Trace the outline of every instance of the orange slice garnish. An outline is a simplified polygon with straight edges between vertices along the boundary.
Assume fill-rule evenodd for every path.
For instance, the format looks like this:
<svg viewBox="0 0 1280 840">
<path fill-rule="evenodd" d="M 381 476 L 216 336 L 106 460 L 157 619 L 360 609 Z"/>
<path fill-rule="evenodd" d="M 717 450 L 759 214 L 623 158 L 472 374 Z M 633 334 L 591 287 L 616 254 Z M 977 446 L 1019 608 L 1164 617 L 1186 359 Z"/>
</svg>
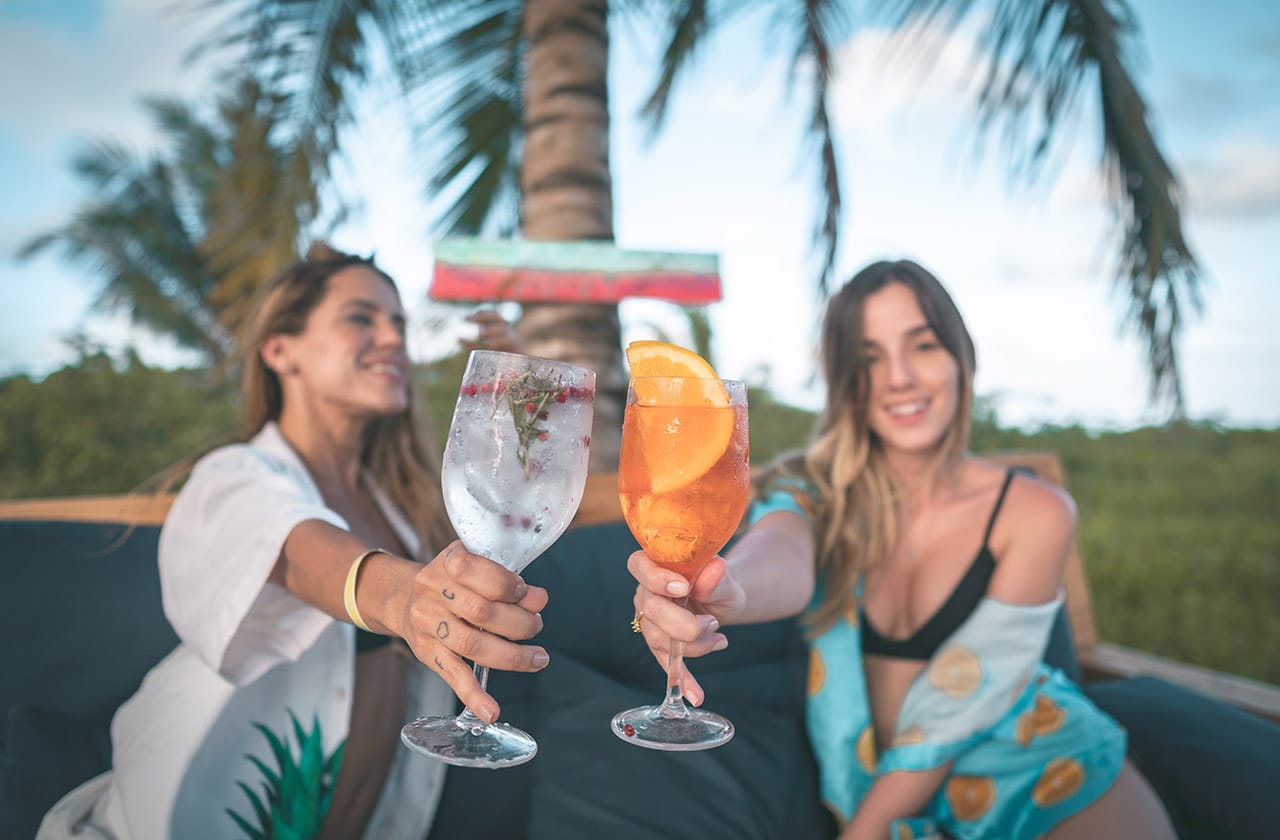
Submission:
<svg viewBox="0 0 1280 840">
<path fill-rule="evenodd" d="M 684 395 L 680 404 L 729 407 L 729 397 L 712 366 L 698 354 L 677 345 L 651 340 L 632 341 L 625 349 L 633 381 L 649 377 L 679 377 L 698 381 L 687 383 L 680 389 Z M 665 397 L 658 392 L 661 386 L 656 383 L 636 382 L 636 401 L 642 404 L 674 404 L 669 394 Z"/>
<path fill-rule="evenodd" d="M 635 403 L 628 408 L 627 421 L 634 424 L 651 491 L 655 494 L 669 493 L 687 486 L 708 473 L 724 455 L 732 439 L 736 418 L 728 393 L 709 363 L 697 354 L 678 346 L 658 341 L 636 341 L 628 345 L 626 352 L 632 375 Z M 680 378 L 675 382 L 651 377 Z"/>
</svg>

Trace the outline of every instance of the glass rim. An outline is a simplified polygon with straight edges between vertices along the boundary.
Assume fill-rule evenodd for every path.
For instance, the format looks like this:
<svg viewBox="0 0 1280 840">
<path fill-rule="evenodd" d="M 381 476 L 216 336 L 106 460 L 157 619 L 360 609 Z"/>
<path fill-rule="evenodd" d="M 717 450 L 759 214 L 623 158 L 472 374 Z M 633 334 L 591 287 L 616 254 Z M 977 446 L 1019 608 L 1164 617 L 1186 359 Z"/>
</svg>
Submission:
<svg viewBox="0 0 1280 840">
<path fill-rule="evenodd" d="M 716 377 L 676 376 L 647 376 L 635 377 L 633 376 L 629 378 L 629 382 L 642 381 L 687 381 L 710 382 L 718 382 L 724 384 L 746 385 L 745 381 L 736 379 Z"/>
<path fill-rule="evenodd" d="M 553 365 L 570 368 L 595 376 L 595 370 L 571 362 L 529 354 L 481 348 L 469 350 L 468 361 L 472 356 L 483 355 L 497 357 L 506 357 L 511 359 L 538 362 L 543 362 Z"/>
</svg>

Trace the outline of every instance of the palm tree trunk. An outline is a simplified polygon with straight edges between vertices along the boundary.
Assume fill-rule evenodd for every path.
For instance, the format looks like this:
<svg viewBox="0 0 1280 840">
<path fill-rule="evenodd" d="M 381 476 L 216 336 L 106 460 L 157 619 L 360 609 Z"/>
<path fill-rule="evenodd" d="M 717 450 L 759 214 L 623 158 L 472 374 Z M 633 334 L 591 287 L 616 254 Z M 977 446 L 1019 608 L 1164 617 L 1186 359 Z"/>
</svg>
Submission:
<svg viewBox="0 0 1280 840">
<path fill-rule="evenodd" d="M 522 226 L 525 238 L 539 240 L 611 240 L 613 236 L 607 81 L 608 55 L 608 0 L 526 0 L 524 21 L 528 67 L 525 83 L 525 147 L 521 172 Z M 622 363 L 620 322 L 616 305 L 549 303 L 527 304 L 516 327 L 530 353 L 582 365 L 597 371 L 597 388 L 590 468 L 594 471 L 616 471 L 627 379 Z"/>
</svg>

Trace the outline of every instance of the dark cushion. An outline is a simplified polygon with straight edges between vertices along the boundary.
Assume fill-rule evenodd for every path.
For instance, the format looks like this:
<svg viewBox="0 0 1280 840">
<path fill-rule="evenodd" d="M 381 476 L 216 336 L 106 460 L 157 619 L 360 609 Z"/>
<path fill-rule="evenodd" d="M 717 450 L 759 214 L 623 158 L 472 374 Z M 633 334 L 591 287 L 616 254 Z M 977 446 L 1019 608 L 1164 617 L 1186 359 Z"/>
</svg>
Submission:
<svg viewBox="0 0 1280 840">
<path fill-rule="evenodd" d="M 1082 677 L 1065 606 L 1059 610 L 1053 626 L 1043 659 L 1045 663 L 1060 670 L 1070 679 L 1077 684 L 1082 684 Z"/>
<path fill-rule="evenodd" d="M 177 639 L 162 612 L 156 556 L 159 527 L 76 522 L 0 521 L 0 570 L 6 583 L 5 609 L 0 611 L 0 674 L 0 712 L 4 723 L 0 754 L 0 824 L 21 826 L 23 830 L 0 830 L 3 837 L 31 836 L 38 821 L 51 805 L 72 788 L 109 768 L 108 726 L 116 708 L 135 691 L 148 670 L 177 645 Z"/>
<path fill-rule="evenodd" d="M 1172 817 L 1182 840 L 1223 840 L 1263 837 L 1280 826 L 1280 801 L 1276 786 L 1280 776 L 1280 726 L 1198 693 L 1150 676 L 1094 684 L 1085 689 L 1090 698 L 1128 730 L 1130 757 L 1149 780 Z"/>
<path fill-rule="evenodd" d="M 735 738 L 722 748 L 692 753 L 658 752 L 627 745 L 613 735 L 608 722 L 619 710 L 662 701 L 665 683 L 662 669 L 629 626 L 635 582 L 625 570 L 627 556 L 638 547 L 624 524 L 615 523 L 572 530 L 523 573 L 527 580 L 550 590 L 544 631 L 538 639 L 553 657 L 549 667 L 535 675 L 492 672 L 489 687 L 502 706 L 503 719 L 532 733 L 540 744 L 536 760 L 502 772 L 501 785 L 485 770 L 450 768 L 432 837 L 553 838 L 572 836 L 626 839 L 834 837 L 835 825 L 818 799 L 816 771 L 803 725 L 808 655 L 799 629 L 793 620 L 730 628 L 728 649 L 690 662 L 706 693 L 705 707 L 728 717 L 735 725 Z"/>
<path fill-rule="evenodd" d="M 38 707 L 18 706 L 9 709 L 5 723 L 5 747 L 0 753 L 0 838 L 33 837 L 44 814 L 64 794 L 84 781 L 110 768 L 110 745 L 106 725 L 70 717 Z"/>
<path fill-rule="evenodd" d="M 0 636 L 9 642 L 0 648 L 0 673 L 7 675 L 0 687 L 0 709 L 19 705 L 39 706 L 73 718 L 109 720 L 115 709 L 136 690 L 146 672 L 178 644 L 176 636 L 162 613 L 157 564 L 158 527 L 76 522 L 0 521 L 0 564 L 9 594 L 0 617 Z"/>
</svg>

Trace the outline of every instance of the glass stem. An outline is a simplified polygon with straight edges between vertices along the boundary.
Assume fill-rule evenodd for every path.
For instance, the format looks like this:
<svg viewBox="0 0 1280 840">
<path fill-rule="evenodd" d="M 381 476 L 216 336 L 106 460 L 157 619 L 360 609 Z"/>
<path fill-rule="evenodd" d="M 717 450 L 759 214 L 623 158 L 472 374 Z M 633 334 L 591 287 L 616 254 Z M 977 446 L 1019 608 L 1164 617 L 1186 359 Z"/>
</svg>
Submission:
<svg viewBox="0 0 1280 840">
<path fill-rule="evenodd" d="M 457 725 L 467 728 L 482 727 L 488 725 L 477 716 L 465 706 L 463 711 L 456 719 Z M 488 666 L 481 666 L 477 663 L 473 663 L 473 672 L 482 690 L 486 690 L 489 671 Z"/>
<path fill-rule="evenodd" d="M 683 669 L 683 642 L 673 640 L 668 656 L 667 670 L 667 686 L 665 698 L 660 708 L 660 714 L 664 717 L 687 717 L 689 712 L 682 695 Z M 688 596 L 680 603 L 687 608 Z"/>
</svg>

